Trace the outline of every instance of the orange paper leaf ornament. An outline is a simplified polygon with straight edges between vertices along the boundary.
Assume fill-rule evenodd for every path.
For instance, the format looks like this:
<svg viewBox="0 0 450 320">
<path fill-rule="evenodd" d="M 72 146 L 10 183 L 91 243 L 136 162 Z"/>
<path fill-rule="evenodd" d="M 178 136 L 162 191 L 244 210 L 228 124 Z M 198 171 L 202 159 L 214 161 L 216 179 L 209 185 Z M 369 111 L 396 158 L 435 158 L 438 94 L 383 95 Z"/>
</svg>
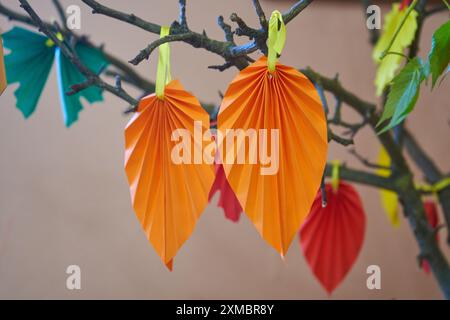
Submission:
<svg viewBox="0 0 450 320">
<path fill-rule="evenodd" d="M 181 246 L 193 232 L 196 222 L 208 203 L 208 195 L 214 180 L 214 165 L 205 163 L 194 164 L 174 163 L 172 156 L 173 151 L 180 142 L 172 141 L 173 132 L 181 128 L 194 137 L 194 121 L 201 121 L 204 127 L 200 130 L 209 130 L 209 115 L 204 111 L 196 98 L 185 91 L 179 82 L 174 80 L 165 87 L 164 99 L 158 99 L 154 93 L 140 100 L 137 112 L 130 121 L 125 130 L 125 168 L 127 175 L 134 209 L 147 237 L 165 264 L 169 263 Z M 192 144 L 183 146 L 193 155 L 204 147 L 193 140 Z"/>
<path fill-rule="evenodd" d="M 224 137 L 218 151 L 223 155 L 223 166 L 229 183 L 236 195 L 244 211 L 253 223 L 262 237 L 282 255 L 285 255 L 293 238 L 310 209 L 320 185 L 326 161 L 327 151 L 327 133 L 326 120 L 319 96 L 313 84 L 301 73 L 293 68 L 278 64 L 273 72 L 269 72 L 267 59 L 263 57 L 240 72 L 227 89 L 221 105 L 218 120 L 218 128 Z M 224 149 L 234 133 L 230 129 L 247 133 L 247 139 L 236 139 L 234 150 Z M 238 160 L 243 152 L 246 161 L 240 164 Z M 250 140 L 257 141 L 258 148 L 252 148 Z"/>
<path fill-rule="evenodd" d="M 208 161 L 204 161 L 202 151 L 207 142 L 203 140 L 202 132 L 209 129 L 209 116 L 194 96 L 185 91 L 177 80 L 170 81 L 169 49 L 167 43 L 159 47 L 160 55 L 156 85 L 156 93 L 143 98 L 138 105 L 137 111 L 125 129 L 125 169 L 129 184 L 133 207 L 148 239 L 168 268 L 172 269 L 174 256 L 193 231 L 196 223 L 208 203 L 208 195 L 214 180 L 214 153 Z M 165 26 L 161 31 L 161 36 L 166 36 L 170 31 Z"/>
</svg>

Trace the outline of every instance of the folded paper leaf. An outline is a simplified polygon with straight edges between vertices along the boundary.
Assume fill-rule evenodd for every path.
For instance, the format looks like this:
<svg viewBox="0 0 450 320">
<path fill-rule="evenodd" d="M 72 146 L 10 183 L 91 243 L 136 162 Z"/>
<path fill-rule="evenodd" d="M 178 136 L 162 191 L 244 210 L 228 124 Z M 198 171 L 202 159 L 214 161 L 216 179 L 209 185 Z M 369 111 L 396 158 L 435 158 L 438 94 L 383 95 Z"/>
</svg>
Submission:
<svg viewBox="0 0 450 320">
<path fill-rule="evenodd" d="M 388 47 L 389 44 L 400 25 L 402 20 L 406 14 L 407 10 L 400 8 L 400 3 L 394 3 L 391 11 L 386 15 L 384 23 L 383 31 L 373 50 L 373 59 L 378 65 L 378 67 L 375 81 L 378 97 L 382 94 L 385 87 L 393 80 L 395 73 L 399 67 L 403 58 L 402 55 L 405 49 L 411 44 L 414 39 L 417 26 L 417 19 L 418 13 L 414 10 L 410 13 L 391 47 L 389 51 L 397 54 L 387 54 L 381 61 L 380 58 L 383 53 Z"/>
<path fill-rule="evenodd" d="M 2 37 L 0 34 L 0 96 L 6 88 L 7 86 L 6 72 L 5 69 L 4 59 L 3 46 Z"/>
<path fill-rule="evenodd" d="M 310 213 L 300 230 L 300 240 L 302 249 L 305 257 L 314 274 L 330 295 L 338 285 L 339 285 L 354 264 L 362 246 L 365 232 L 366 219 L 361 200 L 355 189 L 350 185 L 344 182 L 340 181 L 337 191 L 333 191 L 332 185 L 327 183 L 325 186 L 327 201 L 326 207 L 322 207 L 322 196 L 320 191 L 318 192 Z"/>
<path fill-rule="evenodd" d="M 13 29 L 3 35 L 5 47 L 11 50 L 9 54 L 5 56 L 7 79 L 9 84 L 19 82 L 19 86 L 15 92 L 17 108 L 22 112 L 24 117 L 27 118 L 34 112 L 46 82 L 52 66 L 54 58 L 54 48 L 46 46 L 47 38 L 39 34 L 15 26 Z"/>
<path fill-rule="evenodd" d="M 91 104 L 103 101 L 102 93 L 102 89 L 95 86 L 91 86 L 73 95 L 67 95 L 66 93 L 71 91 L 71 85 L 81 83 L 86 80 L 85 76 L 81 74 L 75 66 L 62 54 L 60 49 L 56 47 L 56 62 L 58 79 L 59 91 L 61 103 L 61 107 L 65 123 L 68 127 L 73 123 L 78 120 L 78 114 L 83 108 L 80 100 L 82 96 Z M 108 64 L 103 55 L 100 51 L 83 45 L 77 45 L 75 49 L 78 56 L 85 66 L 97 74 Z"/>
<path fill-rule="evenodd" d="M 171 269 L 172 260 L 177 252 L 193 231 L 196 223 L 208 203 L 208 195 L 214 179 L 214 165 L 203 161 L 199 164 L 174 161 L 172 154 L 176 145 L 181 146 L 191 155 L 203 148 L 206 142 L 183 138 L 181 142 L 172 141 L 173 133 L 182 131 L 192 138 L 194 134 L 194 121 L 201 121 L 203 131 L 209 129 L 209 116 L 203 109 L 196 98 L 184 90 L 179 81 L 173 80 L 164 89 L 164 99 L 160 99 L 154 94 L 144 97 L 140 102 L 136 113 L 125 128 L 125 169 L 129 184 L 133 207 L 147 237 L 165 264 Z"/>
<path fill-rule="evenodd" d="M 228 182 L 223 168 L 222 164 L 216 164 L 216 174 L 215 179 L 209 194 L 209 202 L 218 191 L 220 192 L 220 196 L 218 202 L 218 206 L 223 208 L 226 218 L 234 222 L 238 222 L 241 214 L 243 210 L 240 204 Z"/>
<path fill-rule="evenodd" d="M 380 189 L 380 196 L 382 205 L 385 212 L 390 222 L 394 227 L 398 228 L 400 225 L 400 219 L 398 211 L 398 197 L 396 193 L 388 190 Z M 391 163 L 390 157 L 383 147 L 379 153 L 378 160 L 378 164 L 383 167 L 390 167 Z M 392 170 L 382 168 L 377 170 L 377 174 L 384 177 L 389 177 Z"/>
<path fill-rule="evenodd" d="M 313 84 L 302 74 L 293 68 L 279 64 L 272 73 L 268 70 L 266 57 L 262 58 L 241 71 L 231 83 L 224 96 L 218 117 L 218 130 L 224 134 L 230 129 L 249 131 L 256 130 L 258 138 L 259 160 L 256 164 L 251 164 L 248 160 L 243 163 L 237 163 L 236 158 L 241 151 L 249 158 L 250 154 L 249 143 L 237 140 L 235 153 L 223 154 L 223 145 L 218 148 L 225 158 L 229 155 L 232 161 L 225 160 L 223 166 L 229 183 L 236 195 L 245 213 L 250 219 L 262 237 L 282 255 L 285 255 L 294 236 L 298 231 L 303 220 L 309 212 L 311 205 L 320 186 L 327 155 L 327 132 L 326 121 L 320 98 Z M 263 154 L 271 157 L 270 163 Z"/>
<path fill-rule="evenodd" d="M 102 101 L 101 89 L 94 87 L 88 88 L 72 96 L 67 96 L 66 92 L 70 91 L 71 85 L 78 84 L 87 80 L 60 51 L 50 39 L 39 34 L 15 26 L 13 29 L 3 35 L 5 44 L 11 51 L 5 58 L 7 78 L 9 84 L 19 82 L 19 87 L 15 92 L 17 108 L 22 112 L 25 118 L 29 117 L 35 110 L 49 75 L 56 54 L 59 93 L 61 98 L 61 106 L 66 126 L 70 126 L 78 118 L 78 114 L 82 107 L 80 100 L 82 96 L 90 103 Z M 81 61 L 92 71 L 98 74 L 108 63 L 101 52 L 80 42 L 75 49 Z"/>
<path fill-rule="evenodd" d="M 437 208 L 436 204 L 432 201 L 428 201 L 430 200 L 424 202 L 424 208 L 426 217 L 429 224 L 433 229 L 437 227 L 439 223 L 439 217 L 437 212 Z M 429 263 L 426 259 L 423 259 L 421 263 L 422 268 L 428 275 L 431 271 L 431 269 Z M 438 233 L 436 233 L 436 241 L 439 241 Z"/>
</svg>

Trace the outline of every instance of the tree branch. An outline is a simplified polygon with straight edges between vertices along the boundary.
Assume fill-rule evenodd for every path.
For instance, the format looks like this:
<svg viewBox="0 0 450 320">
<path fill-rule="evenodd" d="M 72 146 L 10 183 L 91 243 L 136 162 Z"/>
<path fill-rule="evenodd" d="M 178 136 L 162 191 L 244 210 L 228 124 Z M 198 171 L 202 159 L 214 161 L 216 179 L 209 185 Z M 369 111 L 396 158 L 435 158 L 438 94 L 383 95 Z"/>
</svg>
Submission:
<svg viewBox="0 0 450 320">
<path fill-rule="evenodd" d="M 186 29 L 188 28 L 187 24 L 186 11 L 186 0 L 179 0 L 179 4 L 180 12 L 179 22 L 180 26 Z"/>
<path fill-rule="evenodd" d="M 219 16 L 217 19 L 217 22 L 218 24 L 224 32 L 225 36 L 225 40 L 228 42 L 235 44 L 234 39 L 234 34 L 233 34 L 231 26 L 229 24 L 225 23 L 223 16 Z"/>
<path fill-rule="evenodd" d="M 262 29 L 266 30 L 268 27 L 268 22 L 265 14 L 259 1 L 260 0 L 253 0 L 253 4 L 255 8 L 256 13 L 259 19 L 260 25 Z"/>
<path fill-rule="evenodd" d="M 339 168 L 339 174 L 342 179 L 351 182 L 367 185 L 374 187 L 392 191 L 397 192 L 395 185 L 395 180 L 389 177 L 385 177 L 379 176 L 375 174 L 363 171 L 349 168 L 344 164 Z M 327 164 L 326 167 L 325 174 L 327 177 L 331 177 L 332 171 L 332 164 Z"/>
<path fill-rule="evenodd" d="M 29 4 L 27 0 L 19 0 L 21 6 L 29 15 L 31 19 L 35 22 L 39 29 L 41 31 L 49 37 L 61 50 L 61 51 L 82 74 L 86 77 L 87 81 L 91 82 L 97 86 L 108 91 L 113 94 L 125 100 L 132 105 L 137 105 L 138 102 L 124 91 L 123 89 L 119 90 L 101 80 L 99 76 L 94 73 L 83 64 L 79 59 L 74 52 L 73 52 L 62 42 L 58 38 L 54 32 L 45 24 L 44 24 L 40 18 L 32 8 Z"/>
<path fill-rule="evenodd" d="M 64 29 L 67 29 L 66 17 L 64 9 L 59 0 L 52 0 L 53 4 L 56 9 L 60 19 L 62 25 Z"/>
<path fill-rule="evenodd" d="M 83 36 L 79 36 L 73 33 L 69 30 L 65 30 L 64 35 L 66 38 L 73 37 L 75 38 L 77 42 L 82 42 L 91 48 L 95 48 L 103 52 L 104 56 L 110 63 L 121 71 L 128 76 L 130 83 L 143 90 L 146 92 L 154 92 L 154 83 L 153 83 L 139 75 L 136 71 L 127 64 L 117 57 L 106 51 L 102 46 L 98 46 L 92 43 L 87 37 Z M 29 16 L 21 14 L 6 7 L 0 2 L 0 13 L 7 17 L 12 21 L 20 22 L 36 28 L 40 28 L 38 26 Z M 50 30 L 54 29 L 54 25 L 50 23 L 41 20 L 43 25 L 47 26 Z"/>
<path fill-rule="evenodd" d="M 292 6 L 288 11 L 283 14 L 283 20 L 285 24 L 287 24 L 292 20 L 307 7 L 314 1 L 312 0 L 300 0 L 302 1 L 297 1 L 297 3 Z"/>
<path fill-rule="evenodd" d="M 203 33 L 198 33 L 183 27 L 179 24 L 172 24 L 170 35 L 185 33 L 190 33 L 191 35 L 182 41 L 186 42 L 196 48 L 202 48 L 206 50 L 219 55 L 227 61 L 231 61 L 237 68 L 242 69 L 248 66 L 248 58 L 245 56 L 259 49 L 265 50 L 261 45 L 261 39 L 267 40 L 267 34 L 266 30 L 257 30 L 254 36 L 258 41 L 252 41 L 241 46 L 237 46 L 227 41 L 220 41 L 209 38 Z M 87 5 L 93 9 L 91 13 L 98 14 L 102 14 L 110 17 L 133 25 L 155 34 L 160 34 L 160 25 L 146 21 L 133 14 L 128 14 L 105 6 L 94 0 L 81 0 Z M 306 8 L 314 0 L 300 0 L 286 12 L 282 15 L 286 24 L 290 21 Z"/>
<path fill-rule="evenodd" d="M 148 60 L 151 54 L 156 48 L 165 43 L 179 41 L 184 41 L 192 37 L 192 33 L 184 33 L 182 34 L 175 34 L 166 36 L 162 38 L 160 38 L 153 42 L 148 45 L 145 49 L 141 50 L 139 54 L 136 57 L 128 62 L 134 65 L 137 65 L 145 59 Z"/>
</svg>

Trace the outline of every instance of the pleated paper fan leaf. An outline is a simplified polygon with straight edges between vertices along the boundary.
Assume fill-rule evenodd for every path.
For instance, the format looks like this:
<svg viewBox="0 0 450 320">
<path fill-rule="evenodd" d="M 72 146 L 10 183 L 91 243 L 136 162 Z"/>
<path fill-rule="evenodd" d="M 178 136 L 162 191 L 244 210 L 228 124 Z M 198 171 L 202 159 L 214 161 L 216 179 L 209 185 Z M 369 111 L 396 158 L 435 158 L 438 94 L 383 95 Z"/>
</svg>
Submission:
<svg viewBox="0 0 450 320">
<path fill-rule="evenodd" d="M 222 164 L 216 164 L 216 174 L 215 179 L 213 185 L 209 194 L 209 202 L 218 191 L 220 194 L 218 204 L 224 211 L 226 218 L 234 222 L 238 222 L 240 218 L 242 212 L 242 208 L 239 202 L 229 184 L 224 171 Z"/>
<path fill-rule="evenodd" d="M 6 88 L 7 86 L 6 72 L 5 70 L 4 59 L 3 46 L 2 37 L 0 34 L 0 96 Z"/>
<path fill-rule="evenodd" d="M 365 232 L 366 219 L 361 200 L 355 189 L 350 185 L 341 181 L 339 183 L 337 191 L 333 191 L 332 185 L 327 183 L 325 187 L 327 199 L 327 203 L 326 207 L 322 207 L 322 198 L 320 190 L 311 208 L 311 212 L 300 230 L 300 240 L 302 249 L 305 257 L 314 274 L 330 295 L 338 285 L 339 285 L 354 264 L 362 246 Z"/>
<path fill-rule="evenodd" d="M 227 178 L 245 213 L 250 219 L 262 237 L 283 256 L 287 251 L 294 236 L 298 231 L 302 222 L 307 215 L 320 185 L 326 161 L 327 149 L 327 133 L 326 120 L 319 96 L 313 84 L 302 74 L 293 68 L 278 64 L 273 74 L 268 71 L 267 58 L 263 57 L 242 71 L 238 75 L 231 83 L 224 96 L 218 118 L 218 129 L 225 135 L 227 129 L 257 130 L 256 136 L 260 138 L 265 135 L 261 129 L 266 129 L 266 138 L 258 142 L 258 153 L 265 154 L 264 149 L 268 149 L 267 156 L 272 157 L 271 165 L 269 158 L 259 156 L 256 164 L 250 164 L 249 143 L 237 142 L 237 150 L 241 152 L 245 151 L 246 159 L 244 164 L 237 163 L 237 152 L 225 153 L 219 145 L 219 152 L 224 155 L 224 168 Z M 276 132 L 271 129 L 277 129 L 279 139 L 277 148 Z M 227 156 L 233 157 L 233 161 L 226 161 Z"/>
<path fill-rule="evenodd" d="M 204 111 L 196 98 L 185 91 L 179 82 L 175 80 L 165 86 L 164 99 L 158 99 L 155 94 L 147 96 L 140 101 L 137 112 L 128 124 L 125 130 L 125 169 L 129 184 L 133 207 L 147 237 L 165 264 L 171 269 L 172 261 L 177 252 L 193 231 L 197 221 L 208 203 L 208 195 L 214 180 L 214 171 L 213 158 L 210 165 L 203 161 L 199 164 L 174 163 L 171 155 L 176 145 L 184 147 L 187 154 L 193 155 L 203 147 L 200 142 L 191 141 L 194 134 L 194 121 L 201 121 L 203 130 L 209 129 L 209 115 Z M 178 129 L 188 133 L 189 139 L 177 141 L 172 141 L 172 134 Z"/>
<path fill-rule="evenodd" d="M 438 212 L 436 204 L 432 201 L 425 201 L 424 204 L 424 208 L 427 220 L 429 224 L 432 228 L 436 228 L 437 227 L 439 223 L 439 219 Z M 429 263 L 426 259 L 423 259 L 421 263 L 422 268 L 428 275 L 431 271 L 431 269 Z M 438 241 L 439 240 L 438 233 L 436 233 L 436 241 Z"/>
<path fill-rule="evenodd" d="M 96 86 L 92 86 L 73 95 L 67 95 L 64 93 L 71 91 L 71 85 L 81 83 L 86 80 L 85 76 L 79 72 L 77 68 L 62 54 L 60 49 L 56 48 L 56 60 L 61 107 L 64 119 L 65 125 L 69 127 L 73 123 L 78 120 L 78 114 L 83 108 L 80 100 L 82 96 L 91 104 L 97 102 L 103 101 L 102 90 Z M 95 73 L 97 73 L 107 66 L 108 62 L 104 57 L 101 51 L 89 47 L 82 44 L 78 44 L 75 49 L 82 63 Z"/>
<path fill-rule="evenodd" d="M 11 53 L 5 56 L 5 61 L 8 84 L 19 82 L 19 86 L 15 93 L 17 101 L 16 105 L 26 119 L 34 112 L 49 75 L 54 59 L 54 49 L 46 44 L 48 39 L 38 34 L 19 27 L 15 27 L 11 30 L 3 34 L 4 44 L 5 48 L 11 49 Z"/>
</svg>

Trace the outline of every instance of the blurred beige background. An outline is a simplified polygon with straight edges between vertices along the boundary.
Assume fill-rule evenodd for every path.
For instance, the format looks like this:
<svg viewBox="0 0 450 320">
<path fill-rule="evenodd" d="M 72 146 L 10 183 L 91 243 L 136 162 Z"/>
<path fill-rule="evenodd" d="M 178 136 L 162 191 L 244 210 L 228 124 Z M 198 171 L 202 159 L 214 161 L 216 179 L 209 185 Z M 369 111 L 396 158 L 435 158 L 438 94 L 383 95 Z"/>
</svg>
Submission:
<svg viewBox="0 0 450 320">
<path fill-rule="evenodd" d="M 105 94 L 105 103 L 85 107 L 78 122 L 70 130 L 64 127 L 59 106 L 55 73 L 53 69 L 35 114 L 26 122 L 15 106 L 14 92 L 16 85 L 9 87 L 0 100 L 0 298 L 139 298 L 162 299 L 172 298 L 193 299 L 232 298 L 241 299 L 292 299 L 329 298 L 309 269 L 301 253 L 297 239 L 293 242 L 285 263 L 259 236 L 245 216 L 237 225 L 224 219 L 222 211 L 213 203 L 206 209 L 194 233 L 176 257 L 174 272 L 168 272 L 145 237 L 131 207 L 123 165 L 123 129 L 129 119 L 121 114 L 128 105 L 109 94 Z M 359 1 L 331 1 L 317 0 L 303 13 L 288 25 L 288 38 L 281 62 L 297 67 L 310 66 L 329 77 L 339 72 L 342 83 L 363 98 L 375 101 L 373 82 L 375 68 L 370 57 L 371 53 L 363 12 Z M 382 211 L 376 190 L 358 186 L 367 214 L 367 230 L 364 245 L 356 264 L 343 282 L 332 295 L 332 299 L 440 299 L 441 295 L 433 277 L 418 269 L 416 259 L 419 250 L 405 219 L 398 230 L 393 229 Z M 449 79 L 432 94 L 424 87 L 417 107 L 407 125 L 419 133 L 418 139 L 433 156 L 442 170 L 449 170 Z M 224 91 L 238 70 L 232 69 L 222 73 L 207 69 L 207 65 L 223 63 L 219 57 L 181 43 L 174 43 L 172 53 L 173 75 L 202 100 L 219 103 L 218 90 Z M 107 49 L 127 61 L 156 37 L 141 30 L 99 15 L 93 16 L 81 1 L 71 0 L 63 4 L 79 4 L 82 8 L 82 32 L 90 35 L 93 41 L 105 44 Z M 237 11 L 250 25 L 256 25 L 257 21 L 250 1 L 234 0 L 189 0 L 188 15 L 190 27 L 199 31 L 205 28 L 211 37 L 223 38 L 222 30 L 216 25 L 216 17 L 221 14 L 226 17 Z M 170 24 L 178 15 L 177 1 L 102 0 L 102 2 L 121 10 L 130 11 L 157 23 Z M 356 139 L 357 150 L 373 160 L 376 156 L 379 145 L 369 129 L 365 129 Z M 432 31 L 447 19 L 446 14 L 441 14 L 426 22 L 421 43 L 421 55 L 425 56 L 430 47 Z M 82 270 L 82 291 L 66 290 L 66 266 L 78 264 Z M 380 265 L 382 272 L 382 289 L 371 291 L 366 288 L 366 267 L 372 264 Z M 361 167 L 344 148 L 333 143 L 330 147 L 329 159 L 340 158 L 355 166 Z M 48 19 L 57 16 L 49 1 L 30 1 L 42 16 Z M 154 80 L 156 68 L 156 52 L 148 63 L 142 63 L 138 68 L 141 73 Z M 293 2 L 288 1 L 262 1 L 267 14 L 274 9 L 286 10 Z M 14 25 L 1 16 L 0 29 L 8 30 Z M 1 1 L 21 11 L 14 0 Z M 442 235 L 440 244 L 449 255 Z M 389 9 L 383 6 L 383 15 Z"/>
</svg>

